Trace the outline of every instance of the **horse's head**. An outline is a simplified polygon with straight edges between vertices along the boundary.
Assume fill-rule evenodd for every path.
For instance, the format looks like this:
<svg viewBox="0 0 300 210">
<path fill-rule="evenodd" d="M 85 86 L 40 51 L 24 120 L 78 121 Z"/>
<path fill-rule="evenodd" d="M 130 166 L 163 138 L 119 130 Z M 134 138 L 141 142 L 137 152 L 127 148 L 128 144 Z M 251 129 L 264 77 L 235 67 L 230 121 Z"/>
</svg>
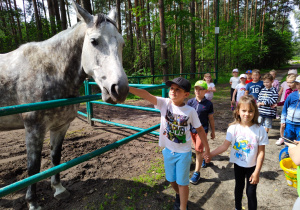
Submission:
<svg viewBox="0 0 300 210">
<path fill-rule="evenodd" d="M 116 10 L 111 10 L 108 16 L 100 14 L 96 16 L 93 16 L 73 1 L 73 5 L 80 20 L 85 22 L 87 26 L 82 52 L 82 66 L 84 70 L 88 75 L 92 76 L 101 89 L 102 93 L 102 99 L 107 102 L 114 103 L 122 102 L 125 100 L 129 90 L 127 77 L 123 69 L 122 62 L 122 52 L 124 44 L 123 38 L 117 29 L 115 21 L 116 17 Z"/>
</svg>

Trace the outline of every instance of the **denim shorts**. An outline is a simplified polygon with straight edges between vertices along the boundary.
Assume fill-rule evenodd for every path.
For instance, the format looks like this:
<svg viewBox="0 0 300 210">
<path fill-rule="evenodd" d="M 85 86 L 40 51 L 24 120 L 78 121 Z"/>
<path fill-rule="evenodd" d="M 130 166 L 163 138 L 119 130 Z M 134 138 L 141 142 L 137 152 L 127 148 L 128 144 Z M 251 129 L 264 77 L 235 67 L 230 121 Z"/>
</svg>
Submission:
<svg viewBox="0 0 300 210">
<path fill-rule="evenodd" d="M 164 157 L 164 161 L 165 171 L 167 181 L 171 182 L 175 182 L 179 185 L 180 185 L 184 186 L 189 185 L 189 180 L 190 166 L 192 159 L 192 152 L 180 153 L 173 152 L 167 148 L 165 148 L 161 151 Z"/>
<path fill-rule="evenodd" d="M 264 126 L 266 128 L 272 128 L 272 118 L 259 116 L 258 119 L 258 123 L 259 121 L 260 125 Z"/>
</svg>

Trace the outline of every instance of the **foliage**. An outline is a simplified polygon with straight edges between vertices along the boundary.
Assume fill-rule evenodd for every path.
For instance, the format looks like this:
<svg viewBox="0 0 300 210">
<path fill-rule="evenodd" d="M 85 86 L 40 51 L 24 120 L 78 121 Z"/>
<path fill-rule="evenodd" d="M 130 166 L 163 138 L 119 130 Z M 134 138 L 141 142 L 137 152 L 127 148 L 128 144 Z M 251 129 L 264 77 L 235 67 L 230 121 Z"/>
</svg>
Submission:
<svg viewBox="0 0 300 210">
<path fill-rule="evenodd" d="M 264 10 L 266 1 L 259 1 L 256 9 L 254 0 L 250 0 L 246 2 L 234 1 L 229 6 L 227 1 L 221 0 L 219 6 L 219 23 L 220 33 L 218 37 L 218 70 L 222 72 L 230 72 L 234 68 L 244 69 L 263 68 L 276 68 L 287 63 L 295 55 L 300 55 L 298 38 L 290 31 L 290 24 L 285 14 L 291 11 L 295 5 L 299 5 L 299 1 L 267 1 L 274 6 Z M 214 32 L 216 24 L 215 1 L 197 1 L 196 14 L 192 16 L 190 7 L 192 1 L 188 0 L 182 1 L 174 1 L 169 0 L 164 1 L 165 11 L 164 16 L 166 35 L 166 43 L 169 67 L 168 74 L 180 73 L 180 41 L 182 41 L 182 64 L 183 72 L 190 72 L 191 60 L 191 41 L 195 34 L 196 61 L 197 71 L 202 72 L 215 71 L 215 55 L 216 37 Z M 128 75 L 151 75 L 150 60 L 153 56 L 155 75 L 162 74 L 162 67 L 164 63 L 161 58 L 160 25 L 158 0 L 149 0 L 135 6 L 136 1 L 131 1 L 131 25 L 133 33 L 130 40 L 129 25 L 129 8 L 128 1 L 121 1 L 120 5 L 123 34 L 125 45 L 123 52 L 123 65 Z M 0 10 L 0 52 L 5 53 L 13 50 L 23 43 L 38 40 L 37 20 L 35 20 L 32 1 L 26 0 L 26 12 L 19 8 L 11 11 L 4 1 Z M 47 39 L 52 36 L 49 17 L 45 15 L 47 4 L 44 9 L 42 0 L 37 0 L 38 7 L 42 29 L 43 40 Z M 94 0 L 93 5 L 94 13 L 108 13 L 112 6 L 116 6 L 116 1 Z M 192 22 L 195 22 L 196 29 L 194 35 L 190 31 Z M 20 21 L 21 37 L 18 31 L 18 17 Z M 60 30 L 59 21 L 56 21 L 57 34 Z M 296 20 L 299 21 L 299 12 L 294 12 Z M 66 0 L 67 6 L 72 1 Z M 205 16 L 202 16 L 202 9 L 204 9 Z M 137 37 L 137 26 L 140 32 Z M 150 42 L 153 53 L 150 53 Z M 67 10 L 73 10 L 70 5 Z M 149 15 L 146 7 L 149 6 Z M 237 2 L 239 2 L 239 8 L 237 9 Z M 247 21 L 244 20 L 247 14 Z M 25 12 L 27 21 L 25 22 Z M 254 8 L 256 12 L 254 17 Z"/>
</svg>

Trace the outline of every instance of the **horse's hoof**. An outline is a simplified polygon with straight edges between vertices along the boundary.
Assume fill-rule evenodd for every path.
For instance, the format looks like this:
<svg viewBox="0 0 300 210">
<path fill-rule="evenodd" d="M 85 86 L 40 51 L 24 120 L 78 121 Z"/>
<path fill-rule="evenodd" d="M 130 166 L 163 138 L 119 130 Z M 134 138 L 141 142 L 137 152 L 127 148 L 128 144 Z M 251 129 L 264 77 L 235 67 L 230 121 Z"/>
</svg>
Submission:
<svg viewBox="0 0 300 210">
<path fill-rule="evenodd" d="M 67 190 L 64 191 L 58 194 L 55 193 L 54 196 L 57 200 L 62 200 L 68 198 L 70 195 L 69 191 Z"/>
<path fill-rule="evenodd" d="M 42 210 L 41 206 L 39 206 L 36 202 L 35 206 L 34 204 L 29 204 L 31 203 L 28 204 L 29 210 Z"/>
</svg>

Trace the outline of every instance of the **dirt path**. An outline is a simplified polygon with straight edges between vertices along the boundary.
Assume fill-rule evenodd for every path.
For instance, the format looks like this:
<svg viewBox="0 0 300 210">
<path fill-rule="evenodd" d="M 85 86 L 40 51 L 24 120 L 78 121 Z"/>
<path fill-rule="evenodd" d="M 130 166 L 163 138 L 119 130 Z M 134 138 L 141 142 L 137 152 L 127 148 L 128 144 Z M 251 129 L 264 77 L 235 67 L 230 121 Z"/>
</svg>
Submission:
<svg viewBox="0 0 300 210">
<path fill-rule="evenodd" d="M 38 183 L 38 191 L 41 205 L 46 209 L 61 209 L 65 210 L 84 209 L 172 209 L 174 193 L 169 185 L 161 175 L 163 169 L 161 152 L 157 144 L 158 136 L 146 135 L 122 146 L 61 173 L 61 177 L 64 185 L 71 193 L 71 197 L 65 201 L 58 201 L 53 198 L 53 192 L 50 186 L 50 178 Z M 197 185 L 190 185 L 189 209 L 226 210 L 234 210 L 234 181 L 233 166 L 229 161 L 229 151 L 214 158 L 210 166 L 201 170 L 201 182 Z M 259 209 L 280 209 L 284 210 L 291 209 L 293 204 L 297 197 L 296 189 L 288 186 L 283 172 L 279 166 L 278 157 L 279 151 L 284 147 L 274 145 L 279 136 L 279 120 L 275 120 L 269 135 L 269 144 L 266 148 L 266 158 L 263 166 L 257 191 Z M 62 162 L 65 162 L 136 133 L 135 131 L 97 123 L 91 128 L 83 117 L 78 117 L 72 124 L 64 141 Z M 26 177 L 26 150 L 24 142 L 24 129 L 8 132 L 0 132 L 0 188 Z M 159 114 L 150 112 L 107 106 L 102 106 L 94 109 L 97 118 L 134 126 L 145 128 L 156 125 L 160 122 Z M 215 110 L 216 140 L 208 140 L 212 150 L 223 143 L 228 125 L 232 120 L 229 100 L 219 99 L 221 100 L 213 100 Z M 25 189 L 0 199 L 0 209 L 26 209 L 25 196 Z M 49 148 L 49 135 L 45 140 L 43 152 L 42 171 L 50 167 Z M 149 103 L 142 100 L 136 101 L 126 101 L 126 103 L 152 107 Z M 228 95 L 227 85 L 218 85 L 217 89 Z M 245 194 L 242 205 L 247 209 L 247 200 Z M 287 70 L 278 71 L 278 77 L 283 76 Z M 194 165 L 191 166 L 191 174 L 193 173 Z"/>
</svg>

